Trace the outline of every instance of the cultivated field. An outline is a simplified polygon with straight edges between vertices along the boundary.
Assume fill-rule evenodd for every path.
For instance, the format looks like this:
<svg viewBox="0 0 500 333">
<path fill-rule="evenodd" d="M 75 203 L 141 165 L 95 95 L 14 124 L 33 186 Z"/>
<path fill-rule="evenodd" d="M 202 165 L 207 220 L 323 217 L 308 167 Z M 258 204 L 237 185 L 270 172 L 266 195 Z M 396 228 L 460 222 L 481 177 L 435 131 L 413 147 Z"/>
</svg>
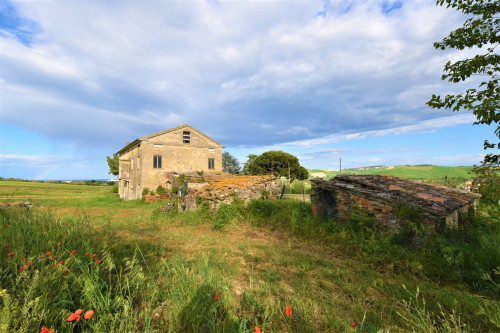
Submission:
<svg viewBox="0 0 500 333">
<path fill-rule="evenodd" d="M 257 327 L 264 332 L 377 332 L 500 331 L 500 223 L 496 217 L 469 218 L 462 228 L 430 239 L 421 250 L 409 250 L 404 245 L 404 235 L 393 237 L 382 236 L 366 216 L 358 213 L 348 225 L 313 218 L 309 204 L 290 200 L 278 201 L 258 200 L 246 205 L 240 202 L 223 206 L 215 213 L 203 207 L 189 212 L 161 211 L 162 202 L 147 204 L 141 201 L 124 202 L 111 192 L 111 186 L 97 186 L 0 181 L 0 204 L 31 202 L 32 208 L 0 207 L 1 224 L 0 241 L 0 330 L 4 332 L 40 332 L 43 326 L 61 332 L 255 332 Z M 68 316 L 77 309 L 94 310 L 93 318 L 67 323 Z"/>
</svg>

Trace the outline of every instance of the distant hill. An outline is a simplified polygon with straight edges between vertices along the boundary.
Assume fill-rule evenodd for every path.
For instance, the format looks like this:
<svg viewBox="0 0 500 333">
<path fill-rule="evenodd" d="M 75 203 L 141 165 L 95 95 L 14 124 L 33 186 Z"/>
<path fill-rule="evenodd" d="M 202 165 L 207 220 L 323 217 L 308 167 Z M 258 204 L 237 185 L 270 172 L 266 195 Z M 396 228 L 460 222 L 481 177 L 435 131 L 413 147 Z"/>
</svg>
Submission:
<svg viewBox="0 0 500 333">
<path fill-rule="evenodd" d="M 376 175 L 388 175 L 411 179 L 426 180 L 437 178 L 442 178 L 446 177 L 451 178 L 458 178 L 469 179 L 475 175 L 472 171 L 473 167 L 469 166 L 447 167 L 449 166 L 421 165 L 409 165 L 407 166 L 379 166 L 355 168 L 342 170 L 342 174 L 356 174 L 367 175 L 371 174 Z M 334 177 L 339 173 L 337 170 L 319 169 L 308 169 L 311 178 L 322 178 L 329 179 Z"/>
</svg>

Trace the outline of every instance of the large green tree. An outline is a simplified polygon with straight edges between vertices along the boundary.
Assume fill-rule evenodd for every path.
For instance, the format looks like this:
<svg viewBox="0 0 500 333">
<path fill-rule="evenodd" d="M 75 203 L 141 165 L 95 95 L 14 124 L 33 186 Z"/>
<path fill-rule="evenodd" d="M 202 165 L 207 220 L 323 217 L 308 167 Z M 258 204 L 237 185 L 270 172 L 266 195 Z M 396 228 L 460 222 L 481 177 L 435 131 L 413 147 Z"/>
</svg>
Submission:
<svg viewBox="0 0 500 333">
<path fill-rule="evenodd" d="M 225 172 L 232 174 L 239 174 L 241 170 L 240 162 L 233 156 L 229 153 L 225 151 L 222 155 L 222 170 Z"/>
<path fill-rule="evenodd" d="M 431 99 L 427 104 L 433 108 L 446 108 L 454 111 L 467 110 L 473 112 L 477 120 L 474 124 L 485 124 L 495 126 L 494 132 L 499 142 L 495 143 L 484 141 L 484 149 L 494 149 L 495 153 L 490 153 L 485 156 L 483 164 L 499 164 L 500 156 L 497 149 L 500 149 L 500 99 L 500 89 L 498 84 L 500 76 L 500 55 L 497 48 L 500 42 L 500 1 L 496 0 L 436 0 L 437 5 L 455 9 L 469 16 L 463 26 L 453 31 L 440 42 L 434 43 L 435 48 L 443 50 L 450 49 L 473 49 L 476 56 L 446 63 L 442 79 L 454 83 L 466 82 L 479 78 L 477 86 L 466 90 L 461 93 L 442 96 L 433 95 Z"/>
<path fill-rule="evenodd" d="M 112 158 L 108 156 L 106 156 L 108 165 L 109 167 L 109 174 L 118 175 L 119 173 L 119 158 L 117 154 L 115 153 Z"/>
<path fill-rule="evenodd" d="M 297 157 L 288 153 L 281 151 L 269 151 L 259 155 L 249 155 L 249 160 L 245 163 L 244 172 L 245 174 L 256 175 L 261 175 L 272 174 L 278 177 L 284 177 L 288 178 L 290 174 L 290 184 L 296 179 L 301 180 L 309 178 L 307 169 L 300 165 Z"/>
</svg>

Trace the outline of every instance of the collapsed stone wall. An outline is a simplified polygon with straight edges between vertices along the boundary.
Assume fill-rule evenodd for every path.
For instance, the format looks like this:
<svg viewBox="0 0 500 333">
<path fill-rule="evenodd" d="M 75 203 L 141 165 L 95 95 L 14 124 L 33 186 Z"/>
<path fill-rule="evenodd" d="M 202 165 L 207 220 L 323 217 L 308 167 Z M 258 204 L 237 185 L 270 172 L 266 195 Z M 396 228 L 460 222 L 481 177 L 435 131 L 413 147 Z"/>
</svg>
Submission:
<svg viewBox="0 0 500 333">
<path fill-rule="evenodd" d="M 216 208 L 222 203 L 231 203 L 237 198 L 247 201 L 262 198 L 276 199 L 281 193 L 281 184 L 279 179 L 274 176 L 236 176 L 224 173 L 212 174 L 204 174 L 192 173 L 180 175 L 173 173 L 165 173 L 162 177 L 162 186 L 166 187 L 167 193 L 157 196 L 145 196 L 146 202 L 152 202 L 157 200 L 178 198 L 183 209 L 195 208 L 202 203 L 206 203 L 212 208 Z M 180 190 L 178 193 L 172 193 L 173 186 Z M 185 186 L 187 182 L 187 192 L 182 192 L 181 188 Z"/>
</svg>

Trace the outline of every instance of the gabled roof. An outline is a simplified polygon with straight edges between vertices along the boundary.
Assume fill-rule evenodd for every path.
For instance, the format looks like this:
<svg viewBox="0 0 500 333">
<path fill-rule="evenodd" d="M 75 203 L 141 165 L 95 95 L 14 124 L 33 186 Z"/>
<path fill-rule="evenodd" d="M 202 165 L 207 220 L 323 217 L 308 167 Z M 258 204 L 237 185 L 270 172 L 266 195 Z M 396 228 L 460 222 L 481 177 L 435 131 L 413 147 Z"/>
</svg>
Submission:
<svg viewBox="0 0 500 333">
<path fill-rule="evenodd" d="M 211 141 L 222 148 L 226 147 L 206 135 L 200 131 L 188 124 L 184 124 L 179 126 L 169 129 L 152 134 L 144 136 L 133 141 L 117 152 L 118 156 L 119 155 L 126 150 L 134 146 L 142 141 L 146 141 L 153 138 L 167 133 L 186 128 L 188 128 L 192 131 L 195 132 L 200 135 Z"/>
</svg>

